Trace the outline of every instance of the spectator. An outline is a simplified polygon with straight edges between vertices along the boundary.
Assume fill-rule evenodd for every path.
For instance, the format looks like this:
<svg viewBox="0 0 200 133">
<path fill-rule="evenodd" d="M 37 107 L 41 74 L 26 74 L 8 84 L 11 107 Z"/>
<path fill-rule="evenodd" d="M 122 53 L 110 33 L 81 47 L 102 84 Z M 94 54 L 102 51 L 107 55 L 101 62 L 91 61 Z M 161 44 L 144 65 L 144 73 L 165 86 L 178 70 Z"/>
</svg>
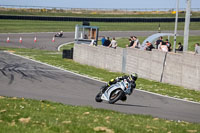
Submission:
<svg viewBox="0 0 200 133">
<path fill-rule="evenodd" d="M 166 39 L 165 44 L 167 45 L 169 53 L 171 50 L 171 43 L 167 40 L 169 39 Z"/>
<path fill-rule="evenodd" d="M 129 40 L 129 46 L 131 42 L 132 41 L 130 37 L 128 40 Z M 127 44 L 127 46 L 128 46 L 128 45 Z"/>
<path fill-rule="evenodd" d="M 200 54 L 200 44 L 198 43 L 196 43 L 195 46 L 195 54 Z"/>
<path fill-rule="evenodd" d="M 126 47 L 132 47 L 134 43 L 134 40 L 132 35 L 129 40 L 129 45 L 126 45 Z"/>
<path fill-rule="evenodd" d="M 103 45 L 107 47 L 108 46 L 110 45 L 111 41 L 110 42 L 109 38 L 108 36 Z"/>
<path fill-rule="evenodd" d="M 183 46 L 180 41 L 178 44 L 178 49 L 175 49 L 175 51 L 183 51 Z"/>
<path fill-rule="evenodd" d="M 162 41 L 163 43 L 163 37 L 161 35 L 158 40 L 155 42 L 156 48 L 157 50 L 158 48 L 161 43 Z"/>
<path fill-rule="evenodd" d="M 110 47 L 116 49 L 117 45 L 117 40 L 116 42 L 115 37 L 113 37 L 111 42 L 109 46 Z"/>
<path fill-rule="evenodd" d="M 140 48 L 140 44 L 139 39 L 138 40 L 136 36 L 133 36 L 134 43 L 132 47 L 130 48 Z"/>
<path fill-rule="evenodd" d="M 160 42 L 159 47 L 158 45 L 158 49 L 164 52 L 168 52 L 168 48 L 166 44 L 164 42 Z"/>
<path fill-rule="evenodd" d="M 106 40 L 104 35 L 101 40 L 102 44 L 103 47 L 104 45 L 104 43 Z"/>
<path fill-rule="evenodd" d="M 84 36 L 84 39 L 88 39 L 88 37 L 86 33 Z"/>
<path fill-rule="evenodd" d="M 154 48 L 152 44 L 148 41 L 146 43 L 145 50 L 150 51 L 152 51 L 153 47 Z"/>
</svg>

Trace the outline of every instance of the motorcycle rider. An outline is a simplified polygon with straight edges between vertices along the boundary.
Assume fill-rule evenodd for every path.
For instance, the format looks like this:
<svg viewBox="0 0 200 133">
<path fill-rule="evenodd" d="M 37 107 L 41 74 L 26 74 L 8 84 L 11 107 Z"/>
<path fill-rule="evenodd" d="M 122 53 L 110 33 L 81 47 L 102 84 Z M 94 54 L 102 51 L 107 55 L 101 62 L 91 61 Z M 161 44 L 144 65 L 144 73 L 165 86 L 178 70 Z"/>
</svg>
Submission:
<svg viewBox="0 0 200 133">
<path fill-rule="evenodd" d="M 55 34 L 55 37 L 62 37 L 63 35 L 63 31 L 59 31 L 61 32 Z"/>
<path fill-rule="evenodd" d="M 114 78 L 116 79 L 111 79 L 106 85 L 102 87 L 102 93 L 104 93 L 108 87 L 112 85 L 112 84 L 116 84 L 118 82 L 125 80 L 131 85 L 130 89 L 125 92 L 129 95 L 131 95 L 131 94 L 134 88 L 135 89 L 136 88 L 136 84 L 135 81 L 137 80 L 138 76 L 136 73 L 134 73 L 130 75 L 125 75 L 120 77 Z M 125 101 L 127 99 L 126 95 L 124 95 L 124 97 L 120 100 Z"/>
</svg>

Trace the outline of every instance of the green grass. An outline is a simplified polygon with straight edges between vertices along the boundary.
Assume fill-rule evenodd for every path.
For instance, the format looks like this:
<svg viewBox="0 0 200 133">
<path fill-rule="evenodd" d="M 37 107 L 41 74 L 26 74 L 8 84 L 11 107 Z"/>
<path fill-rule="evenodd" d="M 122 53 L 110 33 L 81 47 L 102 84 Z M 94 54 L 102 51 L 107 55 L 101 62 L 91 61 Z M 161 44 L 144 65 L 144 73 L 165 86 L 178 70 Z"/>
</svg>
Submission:
<svg viewBox="0 0 200 133">
<path fill-rule="evenodd" d="M 195 44 L 199 42 L 200 42 L 200 38 L 199 40 L 200 36 L 191 36 L 190 35 L 189 40 L 188 44 L 189 42 L 188 47 L 188 51 L 194 51 L 195 47 Z M 179 41 L 180 42 L 183 44 L 184 40 L 183 42 L 183 37 L 179 36 L 178 38 L 177 36 L 177 46 Z M 173 37 L 171 42 L 175 41 L 174 40 L 174 39 Z M 173 43 L 172 42 L 172 44 L 173 44 Z"/>
<path fill-rule="evenodd" d="M 31 49 L 26 49 L 10 48 L 0 47 L 0 50 L 11 50 L 16 52 L 14 53 L 24 56 L 43 62 L 68 70 L 84 75 L 88 75 L 89 77 L 93 77 L 100 80 L 104 81 L 108 81 L 113 78 L 123 75 L 122 73 L 118 73 L 112 72 L 106 70 L 93 67 L 92 66 L 84 65 L 77 63 L 72 60 L 68 59 L 62 59 L 62 55 L 61 52 L 55 52 L 58 54 L 56 54 L 51 51 L 47 51 Z M 139 78 L 137 81 L 137 88 L 140 89 L 161 94 L 179 98 L 181 99 L 185 99 L 193 101 L 200 102 L 200 91 L 198 91 L 187 89 L 182 87 L 153 81 L 145 79 Z M 73 45 L 71 43 L 70 49 Z"/>
<path fill-rule="evenodd" d="M 74 43 L 70 44 L 64 45 L 60 48 L 60 51 L 66 50 L 70 50 L 72 47 L 73 49 Z"/>
<path fill-rule="evenodd" d="M 199 42 L 199 40 L 200 36 L 189 36 L 188 47 L 188 51 L 194 51 L 195 47 L 195 44 Z M 184 37 L 182 36 L 177 36 L 177 37 L 176 41 L 177 39 L 176 44 L 176 48 L 178 48 L 178 44 L 180 41 L 183 45 L 184 39 Z M 170 37 L 170 41 L 173 47 L 174 41 L 174 37 Z M 168 38 L 166 37 L 165 37 L 164 40 Z"/>
<path fill-rule="evenodd" d="M 57 32 L 62 30 L 66 32 L 69 31 L 74 31 L 76 23 L 77 24 L 82 24 L 79 22 L 64 22 L 48 21 L 44 21 L 26 20 L 0 20 L 0 33 L 15 33 L 32 32 Z"/>
<path fill-rule="evenodd" d="M 117 38 L 118 47 L 125 48 L 127 47 L 125 46 L 130 44 L 128 43 L 130 43 L 128 39 L 130 38 L 119 38 L 118 40 Z M 139 38 L 141 45 L 142 43 L 146 38 L 147 37 L 138 37 L 138 40 Z"/>
<path fill-rule="evenodd" d="M 61 30 L 65 32 L 74 32 L 76 23 L 77 24 L 82 24 L 82 22 L 76 22 L 56 21 L 49 21 L 29 20 L 10 20 L 0 19 L 0 33 L 14 33 L 33 32 L 57 32 Z M 159 23 L 124 23 L 98 22 L 91 22 L 90 25 L 99 27 L 100 31 L 157 31 Z M 174 30 L 174 23 L 161 23 L 161 30 Z M 190 29 L 191 30 L 200 30 L 199 22 L 191 22 Z M 183 30 L 184 28 L 184 23 L 179 23 L 178 28 L 178 30 Z"/>
<path fill-rule="evenodd" d="M 60 103 L 56 103 L 45 101 L 38 101 L 29 99 L 19 98 L 9 98 L 0 96 L 0 132 L 7 133 L 34 133 L 32 132 L 47 133 L 61 132 L 64 133 L 92 133 L 96 132 L 119 133 L 144 133 L 148 132 L 167 133 L 171 132 L 180 133 L 196 133 L 200 131 L 200 124 L 191 123 L 182 121 L 180 122 L 172 121 L 156 118 L 150 116 L 144 115 L 133 115 L 120 113 L 118 112 L 101 109 L 95 109 L 91 107 L 84 107 L 65 105 Z"/>
<path fill-rule="evenodd" d="M 199 40 L 200 36 L 190 36 L 189 38 L 188 51 L 194 51 L 195 47 L 195 45 L 198 41 L 199 43 Z M 129 45 L 129 41 L 128 38 L 118 38 L 116 39 L 118 43 L 118 47 L 125 48 L 126 48 L 126 45 Z M 61 46 L 61 51 L 64 49 L 69 49 L 73 48 L 73 45 L 75 44 L 70 44 L 66 45 L 65 44 L 62 48 Z M 183 36 L 177 36 L 177 43 L 176 48 L 178 48 L 178 42 L 181 42 L 183 45 Z M 139 38 L 141 45 L 142 43 L 142 42 L 148 37 L 138 37 L 138 40 Z M 173 48 L 174 38 L 174 37 L 170 37 L 170 41 L 172 45 Z M 101 41 L 99 39 L 98 44 L 99 45 L 101 45 Z M 167 37 L 162 38 L 164 39 L 164 42 L 166 38 L 167 40 Z"/>
<path fill-rule="evenodd" d="M 198 41 L 199 43 L 199 40 L 200 36 L 189 36 L 189 40 L 188 44 L 189 42 L 188 47 L 188 51 L 194 51 L 195 47 L 195 45 Z M 125 48 L 127 44 L 129 44 L 128 38 L 119 38 L 118 40 L 117 38 L 118 46 L 124 48 Z M 181 42 L 183 45 L 183 41 L 184 37 L 182 36 L 177 36 L 176 48 L 178 48 L 178 42 Z M 142 43 L 142 42 L 148 37 L 138 37 L 138 40 L 139 38 L 141 45 Z M 170 42 L 173 48 L 174 41 L 174 37 L 170 37 Z M 166 41 L 164 40 L 168 38 L 166 37 L 164 37 L 163 40 Z M 98 43 L 101 44 L 101 43 L 102 42 Z"/>
</svg>

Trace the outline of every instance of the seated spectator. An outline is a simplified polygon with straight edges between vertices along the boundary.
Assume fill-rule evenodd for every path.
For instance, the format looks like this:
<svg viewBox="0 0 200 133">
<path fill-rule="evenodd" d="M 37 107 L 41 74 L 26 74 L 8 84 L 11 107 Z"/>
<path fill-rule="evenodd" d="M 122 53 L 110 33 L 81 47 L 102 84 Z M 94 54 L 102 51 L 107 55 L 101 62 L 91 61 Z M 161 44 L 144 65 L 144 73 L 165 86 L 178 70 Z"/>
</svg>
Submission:
<svg viewBox="0 0 200 133">
<path fill-rule="evenodd" d="M 134 40 L 132 35 L 129 40 L 129 45 L 126 45 L 126 47 L 132 47 L 134 43 Z"/>
<path fill-rule="evenodd" d="M 110 42 L 109 38 L 108 36 L 103 45 L 103 46 L 107 46 L 106 47 L 110 45 L 111 41 Z"/>
<path fill-rule="evenodd" d="M 171 50 L 171 43 L 167 40 L 169 39 L 166 39 L 165 44 L 167 45 L 169 53 Z"/>
<path fill-rule="evenodd" d="M 103 47 L 104 45 L 104 43 L 106 40 L 104 35 L 101 40 L 102 44 Z"/>
<path fill-rule="evenodd" d="M 166 44 L 164 42 L 160 42 L 160 46 L 159 44 L 158 49 L 164 52 L 168 52 L 168 48 Z"/>
<path fill-rule="evenodd" d="M 132 40 L 131 39 L 130 37 L 129 40 L 128 38 L 129 44 L 130 44 Z M 128 46 L 128 45 L 127 44 L 127 46 Z"/>
<path fill-rule="evenodd" d="M 180 41 L 178 44 L 178 49 L 175 49 L 175 51 L 183 51 L 183 46 Z"/>
<path fill-rule="evenodd" d="M 144 49 L 148 51 L 152 51 L 153 48 L 154 50 L 154 46 L 148 41 L 147 40 L 146 45 Z"/>
<path fill-rule="evenodd" d="M 158 47 L 161 43 L 162 41 L 163 43 L 163 37 L 161 35 L 158 40 L 155 42 L 156 48 L 157 50 L 158 48 Z"/>
<path fill-rule="evenodd" d="M 84 39 L 88 39 L 88 37 L 85 33 L 84 38 Z"/>
<path fill-rule="evenodd" d="M 133 36 L 134 43 L 132 47 L 130 48 L 140 48 L 140 44 L 139 39 L 135 36 Z"/>
<path fill-rule="evenodd" d="M 111 42 L 109 46 L 110 47 L 116 49 L 117 45 L 117 40 L 116 42 L 115 37 L 113 37 Z"/>
<path fill-rule="evenodd" d="M 195 46 L 195 54 L 200 54 L 200 44 L 198 43 L 196 43 Z"/>
<path fill-rule="evenodd" d="M 62 37 L 63 35 L 63 31 L 59 31 L 61 32 L 55 34 L 55 37 Z"/>
</svg>

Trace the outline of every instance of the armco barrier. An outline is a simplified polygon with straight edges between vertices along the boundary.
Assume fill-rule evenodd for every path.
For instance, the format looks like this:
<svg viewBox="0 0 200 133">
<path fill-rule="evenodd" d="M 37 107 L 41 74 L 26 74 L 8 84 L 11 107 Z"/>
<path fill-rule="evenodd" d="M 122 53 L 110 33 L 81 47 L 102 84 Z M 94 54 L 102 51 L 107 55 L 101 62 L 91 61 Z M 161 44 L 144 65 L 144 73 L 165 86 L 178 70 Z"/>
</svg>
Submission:
<svg viewBox="0 0 200 133">
<path fill-rule="evenodd" d="M 74 45 L 74 52 L 73 59 L 77 62 L 105 69 L 116 72 L 132 73 L 134 72 L 138 73 L 139 77 L 140 77 L 157 81 L 186 87 L 192 89 L 200 90 L 200 55 L 196 55 L 188 53 L 167 53 L 159 51 L 160 50 L 146 51 L 137 49 L 127 48 L 126 49 L 120 48 L 114 49 L 101 46 L 91 46 L 82 44 L 84 45 Z"/>
<path fill-rule="evenodd" d="M 0 15 L 0 19 L 9 19 L 26 20 L 35 20 L 52 21 L 76 21 L 80 22 L 84 21 L 95 22 L 175 22 L 175 18 L 99 18 L 83 17 L 57 17 L 41 16 L 25 16 L 9 15 Z M 200 22 L 200 18 L 191 18 L 190 21 L 193 22 Z M 178 22 L 185 22 L 185 18 L 178 18 Z"/>
</svg>

